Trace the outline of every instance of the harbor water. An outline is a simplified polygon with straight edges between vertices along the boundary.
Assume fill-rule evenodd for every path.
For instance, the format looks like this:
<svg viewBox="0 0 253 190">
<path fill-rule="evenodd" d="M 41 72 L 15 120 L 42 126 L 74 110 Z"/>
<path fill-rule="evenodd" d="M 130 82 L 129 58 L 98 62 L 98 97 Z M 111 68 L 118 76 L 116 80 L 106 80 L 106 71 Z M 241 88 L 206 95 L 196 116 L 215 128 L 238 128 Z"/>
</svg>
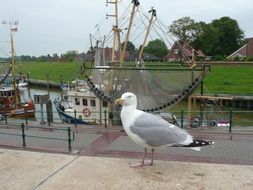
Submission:
<svg viewBox="0 0 253 190">
<path fill-rule="evenodd" d="M 42 94 L 46 94 L 48 93 L 47 89 L 43 88 L 31 88 L 30 91 L 30 95 L 33 100 L 34 100 L 34 95 Z M 56 98 L 60 98 L 61 92 L 60 90 L 54 89 L 50 89 L 49 96 L 50 94 L 49 99 L 53 102 L 54 99 Z M 28 90 L 22 90 L 21 93 L 21 97 L 22 101 L 27 101 L 25 100 L 29 99 L 29 94 Z M 41 108 L 40 104 L 35 104 L 36 113 L 35 116 L 37 119 L 41 118 Z M 60 121 L 59 115 L 58 114 L 54 105 L 52 106 L 53 110 L 53 117 L 55 121 Z M 46 105 L 43 105 L 44 118 L 45 117 L 47 116 L 45 114 L 46 110 Z"/>
<path fill-rule="evenodd" d="M 204 104 L 204 105 L 197 102 L 195 106 L 192 107 L 191 113 L 191 117 L 198 117 L 201 115 L 201 111 L 202 109 L 203 116 L 206 120 L 211 121 L 215 120 L 216 119 L 222 119 L 227 120 L 229 119 L 231 110 L 233 111 L 232 120 L 233 118 L 233 124 L 235 125 L 246 126 L 253 126 L 253 111 L 239 108 L 234 108 L 228 107 L 214 103 L 212 104 Z M 188 104 L 187 100 L 183 100 L 171 108 L 170 108 L 163 110 L 159 110 L 162 112 L 170 112 L 175 115 L 178 119 L 182 118 L 182 112 L 184 113 L 183 117 L 185 118 L 189 116 L 188 108 Z M 49 91 L 45 88 L 32 88 L 31 87 L 30 92 L 32 99 L 34 99 L 34 95 L 37 94 L 45 94 Z M 50 99 L 53 103 L 54 98 L 60 98 L 61 94 L 61 91 L 56 89 L 50 89 Z M 41 118 L 41 108 L 39 104 L 36 104 L 36 120 L 40 120 Z M 54 105 L 53 106 L 53 114 L 54 122 L 60 122 L 60 119 L 58 114 Z M 24 100 L 28 99 L 29 95 L 27 90 L 23 90 L 21 94 L 22 94 L 22 99 Z M 46 112 L 46 105 L 43 105 L 43 112 Z M 45 116 L 43 117 L 46 117 L 46 113 Z"/>
</svg>

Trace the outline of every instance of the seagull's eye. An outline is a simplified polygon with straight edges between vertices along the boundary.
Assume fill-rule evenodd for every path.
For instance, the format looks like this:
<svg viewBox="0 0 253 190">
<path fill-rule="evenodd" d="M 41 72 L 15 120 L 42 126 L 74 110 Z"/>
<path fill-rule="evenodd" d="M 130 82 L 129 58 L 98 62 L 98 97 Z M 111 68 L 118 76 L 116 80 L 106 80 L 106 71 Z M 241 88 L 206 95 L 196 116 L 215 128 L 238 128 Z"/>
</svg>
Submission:
<svg viewBox="0 0 253 190">
<path fill-rule="evenodd" d="M 128 96 L 127 97 L 127 98 L 131 98 L 131 95 L 130 95 Z"/>
</svg>

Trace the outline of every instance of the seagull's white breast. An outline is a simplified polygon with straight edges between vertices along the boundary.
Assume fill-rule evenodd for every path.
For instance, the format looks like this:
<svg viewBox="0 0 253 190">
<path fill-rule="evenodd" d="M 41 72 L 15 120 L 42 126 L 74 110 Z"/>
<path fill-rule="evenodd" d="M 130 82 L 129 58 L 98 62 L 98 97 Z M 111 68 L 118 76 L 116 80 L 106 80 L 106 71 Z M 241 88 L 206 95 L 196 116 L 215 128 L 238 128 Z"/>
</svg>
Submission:
<svg viewBox="0 0 253 190">
<path fill-rule="evenodd" d="M 139 117 L 143 112 L 139 110 L 131 108 L 123 108 L 121 112 L 121 118 L 124 129 L 127 134 L 136 144 L 145 148 L 151 147 L 150 146 L 146 144 L 145 140 L 142 139 L 137 135 L 131 132 L 130 127 L 134 123 L 135 119 Z"/>
</svg>

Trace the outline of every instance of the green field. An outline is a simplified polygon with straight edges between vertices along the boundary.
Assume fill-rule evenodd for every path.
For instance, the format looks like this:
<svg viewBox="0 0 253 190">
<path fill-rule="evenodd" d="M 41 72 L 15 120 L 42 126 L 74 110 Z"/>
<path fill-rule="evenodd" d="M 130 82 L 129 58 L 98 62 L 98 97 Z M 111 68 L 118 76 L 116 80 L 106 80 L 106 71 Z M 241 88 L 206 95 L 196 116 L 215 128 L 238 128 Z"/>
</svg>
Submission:
<svg viewBox="0 0 253 190">
<path fill-rule="evenodd" d="M 228 94 L 253 95 L 253 66 L 215 66 L 212 66 L 211 72 L 208 75 L 204 81 L 204 83 L 210 93 L 219 93 Z"/>
<path fill-rule="evenodd" d="M 205 89 L 205 93 L 226 94 L 251 95 L 253 95 L 253 66 L 243 65 L 238 66 L 237 64 L 236 66 L 230 65 L 232 66 L 213 65 L 210 72 L 204 81 Z M 65 81 L 71 81 L 80 76 L 79 74 L 81 63 L 77 63 L 73 62 L 70 63 L 66 62 L 26 62 L 17 65 L 17 73 L 21 73 L 26 75 L 28 73 L 30 74 L 30 78 L 35 79 L 47 80 L 47 72 L 49 75 L 49 80 L 51 81 L 60 82 L 61 78 Z"/>
<path fill-rule="evenodd" d="M 18 64 L 17 69 L 17 74 L 21 73 L 26 76 L 28 72 L 29 74 L 31 79 L 34 79 L 47 80 L 47 73 L 49 76 L 49 80 L 51 81 L 60 82 L 62 77 L 63 81 L 71 81 L 75 79 L 78 74 L 81 65 L 80 63 L 72 62 L 25 62 L 21 64 Z"/>
</svg>

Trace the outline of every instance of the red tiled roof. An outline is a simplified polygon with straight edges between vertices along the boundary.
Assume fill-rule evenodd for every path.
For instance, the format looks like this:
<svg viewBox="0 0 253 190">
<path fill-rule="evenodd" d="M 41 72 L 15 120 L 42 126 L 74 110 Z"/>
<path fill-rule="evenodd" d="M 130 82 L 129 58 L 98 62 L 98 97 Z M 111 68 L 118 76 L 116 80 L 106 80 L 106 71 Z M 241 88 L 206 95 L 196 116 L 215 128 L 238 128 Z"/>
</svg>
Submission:
<svg viewBox="0 0 253 190">
<path fill-rule="evenodd" d="M 182 58 L 185 59 L 192 57 L 192 52 L 193 48 L 187 44 L 182 42 L 183 41 L 176 41 L 173 45 L 169 51 L 168 55 L 165 58 L 165 60 L 175 59 L 173 60 L 178 61 L 181 57 L 178 52 L 178 54 L 176 54 L 174 50 L 177 49 L 182 51 Z M 204 53 L 200 50 L 197 51 L 197 56 L 200 57 L 205 57 Z"/>
</svg>

